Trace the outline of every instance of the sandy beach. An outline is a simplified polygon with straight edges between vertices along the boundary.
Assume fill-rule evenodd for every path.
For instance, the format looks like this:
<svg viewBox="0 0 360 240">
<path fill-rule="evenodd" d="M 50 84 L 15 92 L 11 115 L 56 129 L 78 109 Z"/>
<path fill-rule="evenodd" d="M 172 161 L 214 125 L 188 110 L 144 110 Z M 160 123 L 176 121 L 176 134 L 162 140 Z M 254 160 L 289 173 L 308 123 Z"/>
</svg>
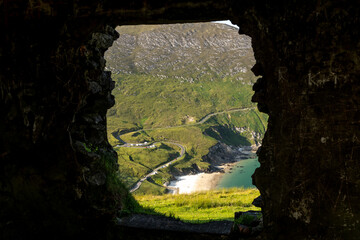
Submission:
<svg viewBox="0 0 360 240">
<path fill-rule="evenodd" d="M 175 188 L 173 189 L 178 189 L 178 191 L 173 191 L 173 193 L 185 194 L 190 193 L 202 191 L 206 191 L 216 189 L 217 186 L 221 178 L 224 174 L 224 172 L 230 171 L 230 170 L 235 163 L 230 163 L 217 167 L 223 172 L 205 173 L 199 173 L 194 175 L 190 175 L 177 177 L 177 181 L 171 181 L 168 187 Z"/>
<path fill-rule="evenodd" d="M 173 189 L 172 193 L 184 194 L 196 192 L 201 191 L 206 191 L 216 189 L 218 185 L 224 174 L 232 170 L 237 163 L 238 162 L 233 162 L 229 163 L 226 163 L 219 166 L 214 166 L 219 169 L 219 172 L 207 173 L 200 173 L 192 175 L 180 176 L 176 177 L 176 181 L 171 181 L 168 187 Z M 252 146 L 250 147 L 242 147 L 237 150 L 243 154 L 250 155 L 255 153 L 259 146 Z"/>
</svg>

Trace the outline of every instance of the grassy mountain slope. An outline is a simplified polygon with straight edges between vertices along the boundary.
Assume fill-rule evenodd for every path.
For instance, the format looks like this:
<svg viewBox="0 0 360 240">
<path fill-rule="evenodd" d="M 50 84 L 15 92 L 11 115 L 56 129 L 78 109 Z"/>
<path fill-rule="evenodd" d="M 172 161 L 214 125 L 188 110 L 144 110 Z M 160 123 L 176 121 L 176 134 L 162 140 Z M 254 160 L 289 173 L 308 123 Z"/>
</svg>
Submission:
<svg viewBox="0 0 360 240">
<path fill-rule="evenodd" d="M 199 120 L 207 114 L 233 108 L 254 107 L 250 100 L 253 93 L 250 85 L 223 80 L 213 81 L 206 81 L 204 80 L 192 83 L 186 82 L 182 82 L 173 78 L 166 78 L 162 79 L 152 76 L 133 74 L 135 75 L 114 74 L 113 78 L 116 82 L 116 87 L 113 91 L 117 101 L 115 107 L 110 110 L 108 116 L 110 118 L 114 117 L 128 128 L 130 123 L 134 124 L 133 127 L 142 128 L 147 128 L 165 126 L 171 126 L 192 123 Z"/>
</svg>

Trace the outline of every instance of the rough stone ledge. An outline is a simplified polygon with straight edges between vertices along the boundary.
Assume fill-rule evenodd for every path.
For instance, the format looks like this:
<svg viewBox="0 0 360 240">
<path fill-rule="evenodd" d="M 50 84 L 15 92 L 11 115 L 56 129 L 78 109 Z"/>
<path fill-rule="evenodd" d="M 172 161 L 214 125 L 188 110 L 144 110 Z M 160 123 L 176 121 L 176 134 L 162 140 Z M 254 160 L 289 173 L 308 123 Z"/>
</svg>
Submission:
<svg viewBox="0 0 360 240">
<path fill-rule="evenodd" d="M 162 216 L 150 215 L 138 214 L 134 214 L 126 217 L 119 218 L 117 223 L 119 226 L 137 228 L 142 229 L 159 230 L 168 231 L 185 232 L 203 234 L 228 235 L 230 235 L 233 224 L 233 222 L 229 221 L 215 221 L 207 223 L 199 224 L 186 223 L 172 218 Z"/>
</svg>

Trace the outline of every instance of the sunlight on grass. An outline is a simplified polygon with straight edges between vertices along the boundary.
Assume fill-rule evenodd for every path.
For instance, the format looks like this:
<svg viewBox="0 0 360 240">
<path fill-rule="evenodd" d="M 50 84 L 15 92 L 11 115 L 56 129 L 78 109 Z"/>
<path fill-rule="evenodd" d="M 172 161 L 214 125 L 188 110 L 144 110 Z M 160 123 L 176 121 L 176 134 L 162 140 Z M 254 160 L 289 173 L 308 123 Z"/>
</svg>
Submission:
<svg viewBox="0 0 360 240">
<path fill-rule="evenodd" d="M 253 200 L 260 195 L 259 191 L 254 188 L 249 189 L 235 188 L 230 189 L 215 190 L 188 194 L 178 194 L 176 195 L 168 194 L 160 196 L 148 195 L 135 195 L 136 200 L 144 207 L 154 209 L 154 211 L 164 214 L 168 216 L 173 216 L 183 221 L 196 223 L 207 222 L 211 220 L 234 220 L 234 213 L 239 211 L 258 210 L 261 210 L 251 204 Z"/>
</svg>

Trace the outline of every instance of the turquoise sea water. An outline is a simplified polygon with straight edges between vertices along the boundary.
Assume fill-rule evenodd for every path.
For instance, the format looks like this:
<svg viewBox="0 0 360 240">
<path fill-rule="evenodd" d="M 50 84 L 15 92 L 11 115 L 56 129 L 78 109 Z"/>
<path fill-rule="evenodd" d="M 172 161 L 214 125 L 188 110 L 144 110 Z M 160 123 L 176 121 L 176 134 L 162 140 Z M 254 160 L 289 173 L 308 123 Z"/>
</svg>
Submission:
<svg viewBox="0 0 360 240">
<path fill-rule="evenodd" d="M 252 183 L 252 179 L 251 177 L 257 167 L 258 168 L 260 165 L 259 161 L 258 163 L 258 158 L 253 158 L 255 159 L 250 159 L 242 160 L 236 163 L 231 171 L 225 174 L 220 181 L 217 187 L 218 189 L 223 188 L 242 187 L 246 188 L 250 188 L 255 187 Z"/>
</svg>

